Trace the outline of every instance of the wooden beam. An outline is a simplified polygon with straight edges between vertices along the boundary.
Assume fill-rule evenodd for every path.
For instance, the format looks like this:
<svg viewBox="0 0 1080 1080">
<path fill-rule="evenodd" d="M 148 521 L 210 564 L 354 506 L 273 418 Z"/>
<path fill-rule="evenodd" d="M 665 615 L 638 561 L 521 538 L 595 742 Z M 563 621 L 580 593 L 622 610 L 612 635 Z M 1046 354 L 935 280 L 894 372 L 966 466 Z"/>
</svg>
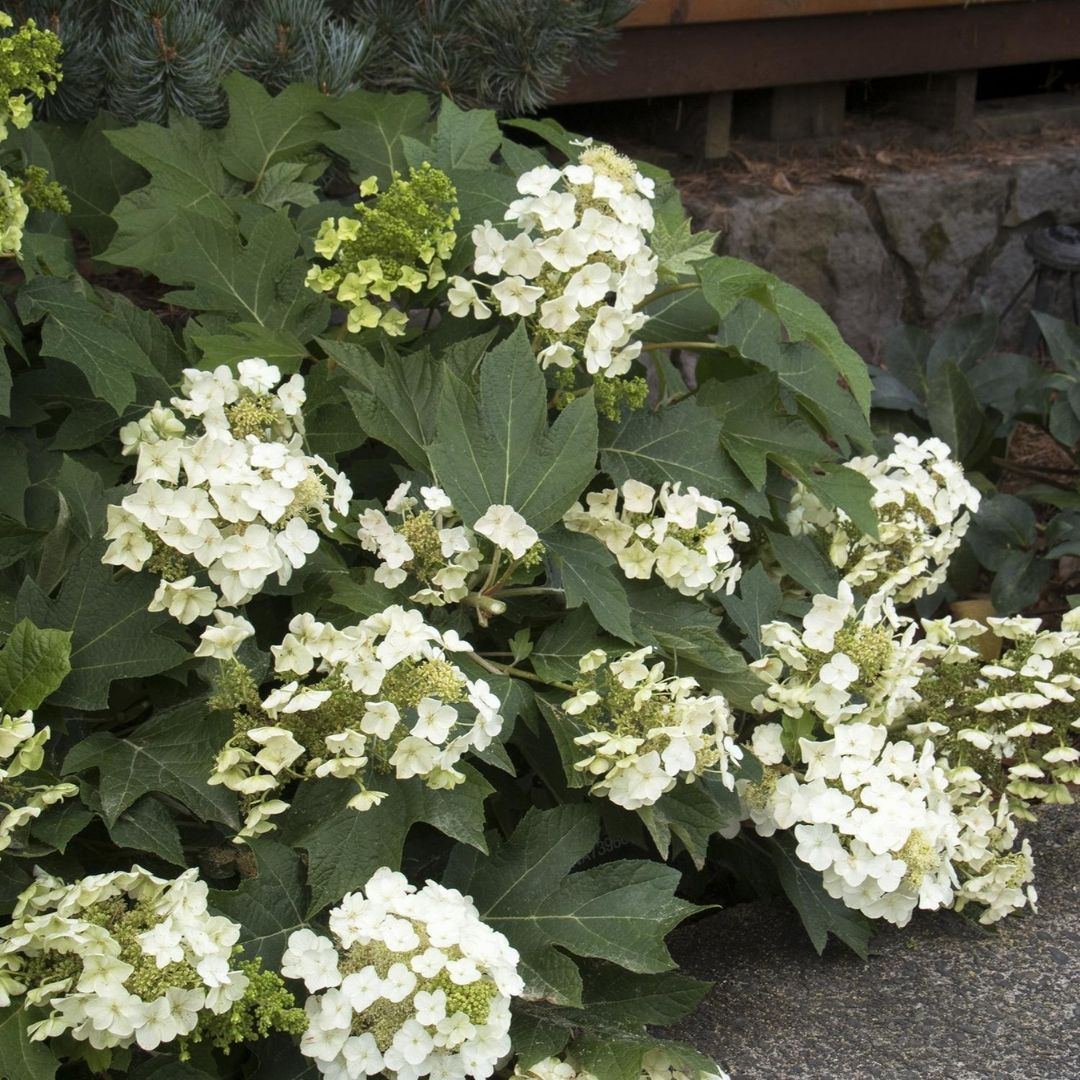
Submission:
<svg viewBox="0 0 1080 1080">
<path fill-rule="evenodd" d="M 747 95 L 737 130 L 754 137 L 777 142 L 787 142 L 812 138 L 834 138 L 842 134 L 845 114 L 846 84 L 827 82 L 795 86 L 781 86 Z"/>
<path fill-rule="evenodd" d="M 1004 2 L 1002 0 L 645 0 L 621 23 L 625 27 L 662 26 L 689 23 L 742 21 L 747 20 L 874 12 L 925 8 L 969 6 L 978 3 Z"/>
<path fill-rule="evenodd" d="M 613 70 L 577 73 L 557 100 L 561 103 L 620 100 L 941 72 L 1080 58 L 1080 0 L 1003 0 L 969 6 L 889 11 L 868 15 L 828 15 L 796 19 L 775 19 L 627 29 L 612 48 Z"/>
<path fill-rule="evenodd" d="M 967 131 L 973 126 L 975 117 L 977 74 L 973 72 L 952 72 L 908 76 L 893 80 L 886 80 L 882 90 L 888 102 L 887 108 L 894 115 L 905 117 L 930 127 L 954 131 Z"/>
<path fill-rule="evenodd" d="M 663 148 L 706 161 L 720 159 L 728 154 L 730 146 L 733 95 L 728 93 L 666 98 L 655 102 L 647 111 L 648 136 L 650 141 Z"/>
</svg>

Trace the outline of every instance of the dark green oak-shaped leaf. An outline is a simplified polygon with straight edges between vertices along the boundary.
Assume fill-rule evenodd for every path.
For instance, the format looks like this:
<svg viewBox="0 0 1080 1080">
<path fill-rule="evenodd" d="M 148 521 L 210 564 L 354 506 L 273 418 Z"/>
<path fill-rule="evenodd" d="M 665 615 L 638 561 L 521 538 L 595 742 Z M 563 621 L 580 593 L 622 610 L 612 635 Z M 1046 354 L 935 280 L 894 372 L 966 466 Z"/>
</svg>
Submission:
<svg viewBox="0 0 1080 1080">
<path fill-rule="evenodd" d="M 519 969 L 526 983 L 526 996 L 573 1006 L 582 1005 L 582 979 L 576 963 L 569 955 L 606 960 L 637 973 L 662 972 L 675 966 L 664 944 L 665 934 L 697 908 L 674 897 L 680 874 L 671 867 L 639 860 L 617 860 L 574 874 L 571 868 L 592 849 L 600 833 L 596 810 L 587 804 L 569 804 L 545 812 L 530 810 L 511 837 L 487 856 L 463 847 L 456 848 L 446 875 L 449 883 L 472 896 L 484 922 L 505 934 L 521 955 Z"/>
<path fill-rule="evenodd" d="M 781 590 L 765 570 L 761 563 L 755 563 L 753 567 L 741 576 L 736 593 L 720 598 L 725 611 L 745 634 L 744 646 L 755 659 L 762 655 L 761 628 L 777 618 L 782 600 Z"/>
<path fill-rule="evenodd" d="M 209 218 L 220 227 L 229 228 L 235 218 L 225 199 L 236 182 L 230 182 L 221 163 L 221 131 L 204 128 L 192 118 L 176 114 L 167 126 L 142 121 L 134 126 L 105 132 L 105 136 L 116 149 L 151 173 L 149 183 L 122 196 L 111 213 L 118 230 L 101 258 L 115 265 L 127 266 L 154 272 L 153 267 L 165 264 L 170 252 L 184 243 L 183 229 L 178 227 L 182 214 L 191 211 Z"/>
<path fill-rule="evenodd" d="M 743 300 L 720 324 L 716 341 L 731 348 L 744 358 L 775 373 L 781 386 L 795 395 L 801 408 L 832 438 L 845 450 L 854 445 L 865 451 L 873 451 L 873 435 L 863 411 L 848 389 L 841 385 L 837 371 L 809 341 L 789 341 L 777 315 L 752 300 Z M 699 382 L 713 374 L 724 378 L 725 358 L 723 354 L 705 353 L 699 362 L 698 376 Z"/>
<path fill-rule="evenodd" d="M 46 595 L 32 579 L 26 579 L 18 593 L 15 612 L 17 618 L 29 618 L 37 627 L 71 631 L 70 672 L 52 698 L 53 704 L 88 710 L 107 708 L 109 689 L 114 680 L 159 674 L 186 661 L 190 650 L 160 631 L 175 631 L 175 626 L 166 613 L 152 613 L 145 610 L 155 591 L 155 582 L 142 576 L 125 573 L 114 576 L 113 568 L 100 564 L 101 550 L 93 545 L 82 552 L 65 577 L 56 598 Z"/>
<path fill-rule="evenodd" d="M 727 788 L 718 776 L 707 775 L 690 784 L 680 782 L 654 804 L 638 811 L 662 857 L 669 858 L 673 835 L 681 842 L 699 870 L 703 868 L 707 858 L 709 842 L 721 830 L 738 824 L 743 816 L 738 795 Z"/>
<path fill-rule="evenodd" d="M 151 795 L 144 795 L 119 816 L 109 829 L 112 840 L 119 847 L 152 853 L 176 866 L 187 867 L 175 817 L 161 800 Z"/>
<path fill-rule="evenodd" d="M 302 785 L 291 810 L 282 822 L 282 838 L 289 844 L 308 852 L 308 882 L 311 892 L 308 913 L 313 915 L 351 891 L 363 886 L 375 870 L 382 866 L 399 867 L 405 839 L 415 823 L 425 822 L 459 842 L 484 848 L 484 800 L 493 789 L 483 777 L 470 766 L 458 766 L 466 775 L 466 782 L 449 791 L 431 790 L 418 780 L 394 781 L 381 785 L 376 775 L 368 786 L 387 792 L 387 797 L 378 805 L 362 812 L 343 805 L 356 789 L 350 782 L 324 781 Z"/>
<path fill-rule="evenodd" d="M 434 437 L 436 412 L 442 377 L 442 365 L 427 355 L 401 355 L 389 350 L 381 363 L 367 350 L 357 344 L 320 341 L 331 357 L 348 371 L 356 385 L 344 387 L 343 393 L 351 406 L 361 429 L 368 436 L 394 449 L 412 469 L 429 471 L 428 448 Z"/>
<path fill-rule="evenodd" d="M 437 479 L 467 524 L 472 524 L 494 504 L 510 504 L 538 532 L 558 521 L 594 476 L 597 441 L 597 417 L 591 393 L 578 398 L 548 427 L 547 386 L 521 323 L 512 335 L 490 351 L 481 362 L 478 387 L 454 370 L 445 369 L 437 413 L 437 433 L 428 455 Z"/>
<path fill-rule="evenodd" d="M 430 106 L 426 96 L 415 92 L 387 95 L 355 90 L 339 98 L 324 98 L 323 112 L 339 127 L 321 137 L 322 144 L 346 159 L 354 176 L 360 179 L 375 175 L 383 187 L 389 183 L 395 170 L 406 174 L 408 167 L 402 140 L 406 135 L 423 141 L 430 128 Z"/>
<path fill-rule="evenodd" d="M 769 842 L 769 848 L 782 887 L 798 913 L 812 943 L 819 954 L 824 951 L 829 933 L 834 934 L 862 959 L 866 960 L 872 932 L 872 924 L 864 915 L 846 906 L 843 901 L 832 897 L 825 891 L 820 874 L 798 858 L 795 852 L 795 839 L 785 832 Z"/>
<path fill-rule="evenodd" d="M 748 483 L 720 443 L 721 425 L 714 413 L 691 399 L 663 408 L 657 414 L 646 410 L 628 410 L 619 423 L 606 422 L 602 425 L 600 445 L 602 469 L 619 485 L 631 478 L 648 483 L 679 482 L 686 488 L 692 486 L 707 496 L 735 501 L 752 513 L 768 514 L 768 504 L 763 495 Z"/>
<path fill-rule="evenodd" d="M 872 386 L 865 362 L 843 339 L 836 325 L 820 306 L 799 290 L 759 267 L 732 257 L 714 256 L 695 264 L 705 297 L 722 319 L 727 317 L 741 300 L 751 299 L 777 315 L 784 327 L 791 342 L 808 341 L 831 363 L 839 375 L 844 378 L 864 413 L 869 414 Z"/>
<path fill-rule="evenodd" d="M 625 651 L 625 645 L 603 635 L 594 617 L 584 607 L 572 610 L 544 630 L 529 657 L 529 661 L 541 678 L 549 682 L 573 682 L 579 675 L 578 662 L 582 656 L 593 648 L 602 648 L 616 655 Z"/>
<path fill-rule="evenodd" d="M 118 736 L 108 732 L 95 732 L 69 750 L 62 769 L 65 774 L 97 769 L 102 817 L 110 828 L 134 802 L 149 793 L 160 793 L 176 799 L 203 820 L 221 822 L 235 828 L 239 823 L 235 794 L 220 786 L 210 786 L 207 782 L 217 753 L 232 731 L 227 718 L 208 712 L 205 701 L 195 700 L 158 712 L 128 735 Z"/>
<path fill-rule="evenodd" d="M 273 96 L 256 80 L 233 71 L 221 82 L 229 98 L 229 120 L 222 133 L 221 160 L 226 169 L 241 180 L 256 183 L 275 162 L 296 162 L 318 147 L 324 135 L 334 127 L 322 111 L 326 99 L 313 84 L 293 83 Z"/>
<path fill-rule="evenodd" d="M 441 102 L 434 136 L 431 141 L 431 164 L 447 172 L 456 169 L 481 170 L 489 168 L 491 156 L 498 150 L 502 138 L 495 112 L 482 109 L 461 109 L 449 98 L 444 96 Z"/>
<path fill-rule="evenodd" d="M 20 1002 L 0 1009 L 0 1076 L 7 1080 L 53 1080 L 60 1063 L 46 1042 L 31 1041 L 27 1030 L 30 1025 L 47 1017 L 48 1009 L 25 1008 Z"/>
<path fill-rule="evenodd" d="M 604 629 L 625 641 L 632 643 L 636 641 L 631 623 L 631 612 L 622 574 L 607 548 L 591 536 L 571 532 L 559 524 L 546 531 L 542 539 L 557 580 L 562 584 L 567 608 L 573 609 L 584 603 Z"/>
<path fill-rule="evenodd" d="M 170 345 L 171 335 L 150 313 L 137 308 L 121 296 L 90 288 L 84 282 L 40 276 L 27 283 L 19 292 L 18 309 L 25 322 L 44 318 L 41 341 L 41 354 L 62 360 L 75 366 L 86 379 L 94 393 L 109 404 L 118 414 L 137 397 L 136 376 L 145 377 L 160 385 L 158 392 L 163 398 L 169 394 L 169 385 L 158 366 L 162 362 L 170 363 L 176 344 Z"/>
<path fill-rule="evenodd" d="M 698 392 L 698 401 L 712 411 L 720 423 L 719 441 L 757 491 L 765 487 L 769 459 L 783 467 L 810 468 L 835 456 L 828 446 L 803 418 L 782 412 L 778 378 L 774 373 L 768 372 L 723 382 L 708 380 Z"/>
<path fill-rule="evenodd" d="M 304 882 L 303 859 L 297 852 L 280 843 L 265 839 L 256 839 L 248 843 L 256 860 L 257 874 L 241 883 L 236 890 L 212 890 L 209 899 L 211 906 L 240 924 L 242 929 L 239 941 L 248 959 L 261 958 L 266 969 L 277 969 L 290 934 L 306 925 L 309 894 Z"/>
<path fill-rule="evenodd" d="M 297 256 L 299 237 L 287 212 L 266 210 L 243 238 L 236 226 L 229 228 L 201 214 L 185 211 L 178 219 L 178 227 L 183 230 L 184 244 L 165 257 L 153 272 L 166 283 L 189 286 L 166 294 L 169 302 L 200 311 L 220 313 L 238 321 L 272 329 L 290 329 L 288 313 L 294 307 L 287 293 L 302 286 L 296 272 L 302 262 Z"/>
<path fill-rule="evenodd" d="M 770 547 L 784 572 L 813 594 L 825 594 L 834 595 L 839 578 L 837 570 L 809 536 L 794 537 L 773 529 L 765 528 Z"/>
</svg>

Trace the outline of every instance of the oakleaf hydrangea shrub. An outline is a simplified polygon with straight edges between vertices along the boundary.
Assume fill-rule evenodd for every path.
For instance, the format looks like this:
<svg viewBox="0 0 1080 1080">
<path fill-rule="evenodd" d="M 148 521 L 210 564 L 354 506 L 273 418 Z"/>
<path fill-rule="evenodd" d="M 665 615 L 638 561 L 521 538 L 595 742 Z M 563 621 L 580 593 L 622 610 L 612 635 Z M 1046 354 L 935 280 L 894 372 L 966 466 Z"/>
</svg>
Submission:
<svg viewBox="0 0 1080 1080">
<path fill-rule="evenodd" d="M 717 1065 L 654 1030 L 685 1017 L 706 987 L 673 971 L 663 938 L 702 901 L 725 901 L 731 876 L 790 895 L 810 926 L 864 949 L 872 920 L 906 924 L 922 909 L 950 909 L 987 924 L 1034 905 L 1034 852 L 1022 830 L 1044 804 L 1068 802 L 1080 772 L 1080 627 L 1071 612 L 1051 626 L 1006 610 L 982 623 L 948 617 L 985 479 L 957 447 L 908 435 L 875 437 L 866 368 L 814 302 L 756 266 L 712 254 L 712 236 L 691 231 L 670 176 L 542 120 L 509 124 L 447 103 L 434 119 L 424 98 L 263 88 L 233 74 L 226 128 L 91 125 L 77 134 L 36 122 L 33 146 L 70 188 L 73 216 L 27 215 L 20 263 L 5 274 L 0 386 L 0 1066 L 20 1053 L 73 1080 L 178 1067 L 220 1077 L 258 1074 L 560 1080 L 698 1080 L 725 1075 Z M 813 399 L 784 375 L 792 350 L 814 375 Z M 683 373 L 684 351 L 697 353 L 696 382 Z"/>
</svg>

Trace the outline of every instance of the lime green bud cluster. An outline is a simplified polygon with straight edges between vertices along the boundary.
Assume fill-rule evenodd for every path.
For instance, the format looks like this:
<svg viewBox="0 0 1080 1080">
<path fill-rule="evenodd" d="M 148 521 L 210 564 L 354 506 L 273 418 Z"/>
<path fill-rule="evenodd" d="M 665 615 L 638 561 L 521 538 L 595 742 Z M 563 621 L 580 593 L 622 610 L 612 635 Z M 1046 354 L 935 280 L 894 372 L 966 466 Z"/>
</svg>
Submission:
<svg viewBox="0 0 1080 1080">
<path fill-rule="evenodd" d="M 593 376 L 592 384 L 597 411 L 603 416 L 615 422 L 620 420 L 623 409 L 635 410 L 644 407 L 648 399 L 648 385 L 646 379 L 640 376 L 628 377 L 607 377 L 600 372 Z M 569 406 L 582 391 L 576 389 L 578 377 L 576 368 L 553 368 L 551 377 L 555 392 L 551 401 L 555 408 L 561 410 Z"/>
<path fill-rule="evenodd" d="M 28 206 L 23 196 L 21 186 L 0 169 L 0 255 L 13 255 L 18 256 L 21 252 L 23 229 L 28 213 Z"/>
<path fill-rule="evenodd" d="M 46 170 L 38 166 L 29 166 L 22 172 L 22 197 L 29 207 L 36 210 L 47 210 L 66 214 L 71 212 L 71 204 L 60 184 L 50 179 Z"/>
<path fill-rule="evenodd" d="M 28 98 L 43 98 L 54 91 L 61 78 L 59 58 L 62 47 L 59 37 L 47 30 L 39 30 L 32 18 L 13 33 L 0 38 L 0 140 L 7 137 L 6 123 L 9 119 L 16 128 L 26 128 L 32 117 L 32 109 Z M 0 11 L 0 30 L 11 29 L 14 24 L 10 15 Z"/>
<path fill-rule="evenodd" d="M 639 376 L 624 378 L 606 378 L 598 374 L 594 380 L 594 388 L 597 411 L 602 415 L 614 421 L 618 421 L 624 408 L 635 410 L 644 407 L 648 397 L 648 387 L 646 379 Z"/>
<path fill-rule="evenodd" d="M 248 985 L 242 997 L 222 1014 L 201 1013 L 198 1024 L 190 1036 L 179 1039 L 179 1056 L 182 1061 L 191 1058 L 191 1044 L 207 1042 L 212 1046 L 227 1053 L 234 1047 L 264 1038 L 275 1031 L 298 1037 L 306 1028 L 306 1019 L 303 1009 L 297 1006 L 295 997 L 277 972 L 263 970 L 260 959 L 239 962 L 238 969 L 248 980 Z"/>
<path fill-rule="evenodd" d="M 459 218 L 456 189 L 446 174 L 425 162 L 419 169 L 411 169 L 407 179 L 396 173 L 389 187 L 380 194 L 374 176 L 362 182 L 360 196 L 373 200 L 355 203 L 356 216 L 325 219 L 314 244 L 316 252 L 330 262 L 326 267 L 311 267 L 306 280 L 309 287 L 319 292 L 333 292 L 338 301 L 349 306 L 347 325 L 350 331 L 379 327 L 392 336 L 403 334 L 408 319 L 403 311 L 390 305 L 396 295 L 433 286 L 446 278 L 442 262 L 450 256 L 456 241 L 455 223 Z"/>
<path fill-rule="evenodd" d="M 29 20 L 16 31 L 0 37 L 0 142 L 8 136 L 8 121 L 17 128 L 26 128 L 32 118 L 31 98 L 41 98 L 54 91 L 61 77 L 58 60 L 61 49 L 60 39 L 48 30 L 38 30 L 33 20 Z M 21 255 L 23 228 L 30 208 L 70 212 L 70 204 L 59 185 L 49 180 L 44 169 L 31 165 L 21 177 L 12 177 L 0 168 L 0 256 L 17 256 Z M 0 10 L 0 31 L 9 30 L 14 26 L 11 16 Z"/>
<path fill-rule="evenodd" d="M 255 394 L 244 396 L 224 409 L 231 434 L 237 439 L 242 440 L 251 434 L 263 439 L 279 420 L 273 399 L 267 394 Z"/>
</svg>

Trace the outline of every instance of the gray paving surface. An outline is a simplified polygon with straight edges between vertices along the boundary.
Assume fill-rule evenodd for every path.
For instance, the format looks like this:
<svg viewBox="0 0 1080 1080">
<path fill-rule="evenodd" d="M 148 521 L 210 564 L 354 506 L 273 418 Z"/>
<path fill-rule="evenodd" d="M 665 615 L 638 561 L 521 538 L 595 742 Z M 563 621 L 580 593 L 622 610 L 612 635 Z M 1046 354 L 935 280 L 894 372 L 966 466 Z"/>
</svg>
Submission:
<svg viewBox="0 0 1080 1080">
<path fill-rule="evenodd" d="M 1013 915 L 988 931 L 949 913 L 920 913 L 903 932 L 888 928 L 875 937 L 867 964 L 833 941 L 819 958 L 789 910 L 763 903 L 738 905 L 683 928 L 672 940 L 672 952 L 686 972 L 718 983 L 693 1016 L 672 1034 L 691 1042 L 725 1066 L 736 1080 L 1080 1080 L 1080 807 L 1049 807 L 1028 831 L 1035 853 L 1040 913 Z"/>
</svg>

